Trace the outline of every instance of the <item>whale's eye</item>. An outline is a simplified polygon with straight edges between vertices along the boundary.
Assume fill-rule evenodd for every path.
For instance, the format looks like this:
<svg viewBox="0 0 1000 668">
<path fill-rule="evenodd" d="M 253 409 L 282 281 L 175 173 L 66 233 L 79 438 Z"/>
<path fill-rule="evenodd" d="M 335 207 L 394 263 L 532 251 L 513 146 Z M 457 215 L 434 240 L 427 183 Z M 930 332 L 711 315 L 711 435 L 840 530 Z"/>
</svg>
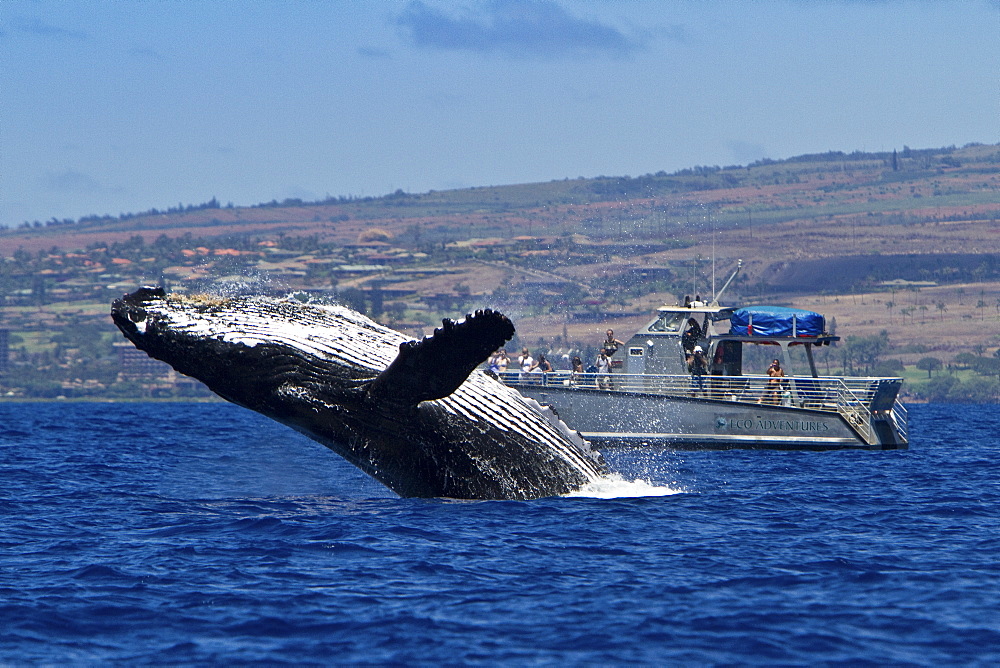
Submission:
<svg viewBox="0 0 1000 668">
<path fill-rule="evenodd" d="M 143 322 L 146 318 L 147 313 L 143 310 L 137 310 L 133 311 L 130 311 L 128 315 L 129 319 L 134 323 L 139 323 Z"/>
</svg>

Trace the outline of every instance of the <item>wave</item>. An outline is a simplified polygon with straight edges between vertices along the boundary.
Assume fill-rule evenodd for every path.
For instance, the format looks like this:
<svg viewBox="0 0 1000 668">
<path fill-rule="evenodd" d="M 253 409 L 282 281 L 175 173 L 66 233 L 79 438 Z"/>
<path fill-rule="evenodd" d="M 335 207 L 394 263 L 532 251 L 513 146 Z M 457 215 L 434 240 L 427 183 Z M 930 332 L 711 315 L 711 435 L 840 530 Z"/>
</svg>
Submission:
<svg viewBox="0 0 1000 668">
<path fill-rule="evenodd" d="M 615 472 L 604 476 L 578 490 L 564 495 L 568 497 L 579 497 L 608 499 L 665 496 L 684 493 L 687 490 L 656 484 L 646 480 L 638 479 L 628 480 Z"/>
</svg>

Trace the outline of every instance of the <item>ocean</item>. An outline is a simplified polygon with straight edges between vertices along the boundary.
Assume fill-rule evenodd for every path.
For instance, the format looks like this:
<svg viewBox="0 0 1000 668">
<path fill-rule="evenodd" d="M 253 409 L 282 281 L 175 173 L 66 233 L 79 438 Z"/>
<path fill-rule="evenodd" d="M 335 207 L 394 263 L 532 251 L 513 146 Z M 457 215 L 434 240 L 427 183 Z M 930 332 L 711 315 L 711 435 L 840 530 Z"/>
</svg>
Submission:
<svg viewBox="0 0 1000 668">
<path fill-rule="evenodd" d="M 222 403 L 1 403 L 0 408 L 0 665 L 52 664 L 67 665 L 347 664 L 996 665 L 1000 662 L 1000 493 L 997 407 L 911 405 L 909 451 L 836 452 L 605 450 L 606 457 L 620 476 L 582 495 L 525 502 L 400 499 L 317 443 L 256 413 Z"/>
</svg>

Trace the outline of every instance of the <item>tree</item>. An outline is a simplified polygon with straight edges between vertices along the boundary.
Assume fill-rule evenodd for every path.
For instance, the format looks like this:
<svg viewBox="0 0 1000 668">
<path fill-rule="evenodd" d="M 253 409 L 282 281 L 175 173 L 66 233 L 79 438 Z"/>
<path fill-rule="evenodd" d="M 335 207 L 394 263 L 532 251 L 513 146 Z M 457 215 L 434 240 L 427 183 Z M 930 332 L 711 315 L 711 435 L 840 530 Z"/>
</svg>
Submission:
<svg viewBox="0 0 1000 668">
<path fill-rule="evenodd" d="M 916 363 L 916 367 L 921 370 L 927 370 L 929 380 L 932 376 L 932 372 L 939 370 L 942 366 L 941 360 L 935 357 L 923 357 Z"/>
<path fill-rule="evenodd" d="M 888 359 L 878 363 L 873 369 L 871 373 L 875 376 L 884 377 L 889 377 L 902 376 L 904 369 L 903 363 L 897 359 Z"/>
<path fill-rule="evenodd" d="M 1000 359 L 984 357 L 977 357 L 971 366 L 977 373 L 983 376 L 1000 376 Z"/>
<path fill-rule="evenodd" d="M 849 361 L 863 367 L 866 374 L 877 365 L 883 355 L 889 349 L 888 332 L 884 330 L 878 335 L 864 337 L 848 336 L 846 340 L 845 353 Z"/>
<path fill-rule="evenodd" d="M 1000 389 L 996 380 L 991 378 L 974 377 L 954 387 L 950 393 L 949 399 L 957 403 L 997 403 L 998 394 Z M 960 393 L 955 391 L 960 389 Z"/>
<path fill-rule="evenodd" d="M 927 399 L 933 402 L 948 402 L 956 385 L 960 385 L 959 380 L 954 376 L 946 374 L 935 378 L 928 383 L 924 391 Z"/>
<path fill-rule="evenodd" d="M 948 310 L 946 303 L 942 301 L 938 301 L 935 305 L 941 317 L 941 320 L 943 320 L 943 313 Z"/>
<path fill-rule="evenodd" d="M 978 359 L 978 357 L 972 353 L 968 352 L 962 352 L 955 356 L 954 361 L 956 364 L 971 368 L 975 364 Z"/>
<path fill-rule="evenodd" d="M 385 305 L 385 312 L 391 322 L 399 322 L 405 317 L 406 307 L 406 303 L 399 301 L 393 301 Z"/>
</svg>

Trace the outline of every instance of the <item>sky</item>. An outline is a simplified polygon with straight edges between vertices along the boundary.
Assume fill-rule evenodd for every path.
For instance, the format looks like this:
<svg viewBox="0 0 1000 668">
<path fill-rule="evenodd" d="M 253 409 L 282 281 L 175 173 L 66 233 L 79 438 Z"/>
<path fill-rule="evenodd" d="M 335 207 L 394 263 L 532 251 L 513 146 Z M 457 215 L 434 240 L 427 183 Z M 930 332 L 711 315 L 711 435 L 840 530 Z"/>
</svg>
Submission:
<svg viewBox="0 0 1000 668">
<path fill-rule="evenodd" d="M 184 2 L 177 0 L 0 0 L 0 225 L 130 213 L 217 200 L 239 206 L 292 198 L 314 201 L 331 196 L 365 196 L 601 176 L 631 176 L 703 166 L 725 166 L 834 150 L 850 152 L 1000 143 L 1000 0 L 627 0 L 428 0 Z"/>
</svg>

